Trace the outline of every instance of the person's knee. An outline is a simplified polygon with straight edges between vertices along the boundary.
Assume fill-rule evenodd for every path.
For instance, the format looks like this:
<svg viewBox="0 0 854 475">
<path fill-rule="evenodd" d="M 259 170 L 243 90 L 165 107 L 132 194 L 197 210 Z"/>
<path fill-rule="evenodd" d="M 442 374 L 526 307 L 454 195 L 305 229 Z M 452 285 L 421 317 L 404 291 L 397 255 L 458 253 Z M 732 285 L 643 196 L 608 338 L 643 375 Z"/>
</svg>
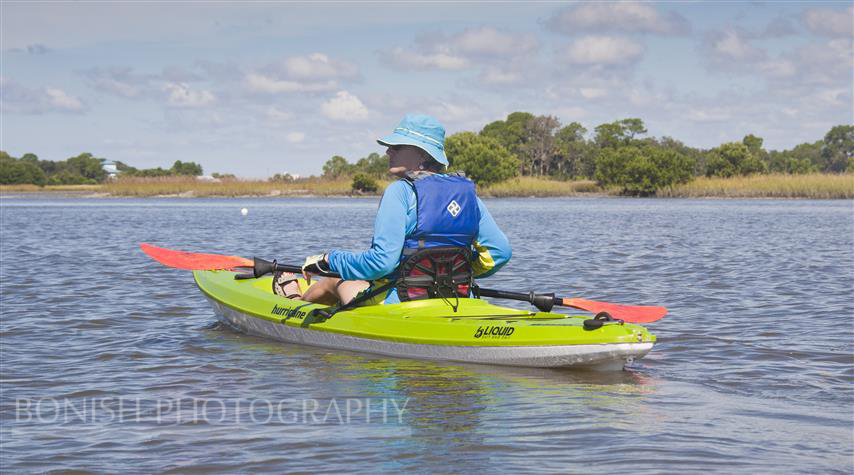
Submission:
<svg viewBox="0 0 854 475">
<path fill-rule="evenodd" d="M 369 281 L 342 281 L 337 283 L 336 288 L 337 297 L 342 304 L 347 304 L 361 292 L 369 287 Z"/>
<path fill-rule="evenodd" d="M 303 300 L 329 305 L 333 305 L 337 302 L 336 285 L 340 279 L 328 278 L 315 282 L 303 295 Z"/>
</svg>

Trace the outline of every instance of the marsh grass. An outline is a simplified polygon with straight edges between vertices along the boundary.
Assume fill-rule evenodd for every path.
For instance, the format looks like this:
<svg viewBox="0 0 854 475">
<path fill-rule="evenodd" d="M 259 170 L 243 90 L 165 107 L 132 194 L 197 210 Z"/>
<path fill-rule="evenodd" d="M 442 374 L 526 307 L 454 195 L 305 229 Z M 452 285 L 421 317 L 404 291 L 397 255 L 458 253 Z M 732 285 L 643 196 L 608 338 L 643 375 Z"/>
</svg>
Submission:
<svg viewBox="0 0 854 475">
<path fill-rule="evenodd" d="M 823 199 L 854 199 L 854 174 L 826 174 L 816 173 L 800 175 L 777 174 L 744 176 L 727 178 L 710 178 L 700 177 L 686 184 L 677 186 L 671 189 L 660 190 L 657 195 L 661 197 L 713 197 L 736 198 L 800 198 Z"/>
<path fill-rule="evenodd" d="M 311 178 L 290 182 L 274 182 L 258 180 L 229 179 L 218 181 L 199 180 L 192 177 L 151 177 L 147 178 L 125 178 L 98 185 L 67 185 L 39 187 L 35 185 L 0 185 L 0 192 L 61 192 L 103 194 L 114 196 L 138 197 L 169 196 L 204 197 L 277 196 L 358 196 L 364 194 L 352 192 L 352 178 L 332 180 Z M 697 178 L 690 183 L 658 191 L 658 197 L 775 198 L 854 199 L 854 174 L 821 174 L 791 175 L 777 174 L 726 178 Z M 620 190 L 615 188 L 603 189 L 593 181 L 562 181 L 531 177 L 519 177 L 485 187 L 479 187 L 479 195 L 487 197 L 543 197 L 576 196 L 588 194 L 619 194 Z M 374 195 L 380 195 L 391 181 L 378 180 L 379 189 Z"/>
<path fill-rule="evenodd" d="M 585 193 L 600 193 L 604 191 L 593 181 L 586 180 L 576 181 L 562 181 L 532 177 L 518 177 L 485 187 L 479 187 L 479 192 L 482 196 L 499 197 L 541 197 L 574 196 Z"/>
<path fill-rule="evenodd" d="M 341 195 L 360 195 L 351 190 L 352 181 L 348 178 L 336 180 L 325 180 L 313 178 L 291 182 L 231 179 L 216 181 L 199 180 L 192 177 L 150 177 L 148 178 L 128 178 L 111 181 L 103 185 L 102 191 L 114 196 L 133 196 L 137 197 L 158 196 L 218 197 L 259 196 L 289 196 L 312 195 L 324 196 Z M 381 192 L 388 183 L 378 182 Z"/>
<path fill-rule="evenodd" d="M 19 184 L 15 185 L 0 185 L 0 193 L 13 192 L 98 192 L 103 189 L 103 185 L 98 184 L 90 185 L 50 185 L 42 187 L 30 184 Z"/>
<path fill-rule="evenodd" d="M 150 196 L 176 196 L 197 197 L 214 196 L 225 197 L 248 196 L 289 196 L 312 195 L 320 196 L 353 195 L 371 195 L 375 193 L 354 193 L 352 189 L 352 178 L 344 178 L 332 180 L 312 178 L 289 182 L 278 182 L 229 179 L 218 181 L 199 180 L 192 177 L 141 177 L 115 180 L 104 184 L 97 190 L 115 196 L 145 197 Z M 568 182 L 532 177 L 519 177 L 487 187 L 480 188 L 480 194 L 493 197 L 528 196 L 573 196 L 580 193 L 601 192 L 600 188 L 593 181 L 582 181 Z M 391 181 L 378 180 L 379 189 L 375 194 L 380 196 Z"/>
</svg>

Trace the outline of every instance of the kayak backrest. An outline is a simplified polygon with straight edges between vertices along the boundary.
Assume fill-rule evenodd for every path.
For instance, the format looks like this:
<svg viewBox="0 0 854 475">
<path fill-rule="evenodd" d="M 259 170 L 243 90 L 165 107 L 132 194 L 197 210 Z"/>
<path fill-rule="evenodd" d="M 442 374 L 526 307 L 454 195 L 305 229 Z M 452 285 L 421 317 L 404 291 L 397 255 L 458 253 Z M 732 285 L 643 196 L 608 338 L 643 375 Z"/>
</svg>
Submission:
<svg viewBox="0 0 854 475">
<path fill-rule="evenodd" d="M 464 247 L 449 247 L 423 248 L 408 256 L 400 267 L 396 285 L 399 299 L 402 302 L 432 298 L 464 298 L 469 297 L 473 281 L 473 274 L 471 264 L 471 251 Z"/>
</svg>

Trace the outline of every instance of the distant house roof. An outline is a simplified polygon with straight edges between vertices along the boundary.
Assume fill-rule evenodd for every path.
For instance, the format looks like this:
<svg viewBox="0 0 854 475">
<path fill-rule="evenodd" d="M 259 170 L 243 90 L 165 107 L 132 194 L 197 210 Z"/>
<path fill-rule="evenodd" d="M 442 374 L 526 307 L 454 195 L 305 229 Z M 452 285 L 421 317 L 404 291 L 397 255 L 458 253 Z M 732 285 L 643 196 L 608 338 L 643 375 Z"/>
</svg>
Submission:
<svg viewBox="0 0 854 475">
<path fill-rule="evenodd" d="M 119 170 L 117 168 L 117 163 L 114 161 L 106 161 L 102 162 L 102 167 L 110 176 L 114 176 L 118 174 Z"/>
</svg>

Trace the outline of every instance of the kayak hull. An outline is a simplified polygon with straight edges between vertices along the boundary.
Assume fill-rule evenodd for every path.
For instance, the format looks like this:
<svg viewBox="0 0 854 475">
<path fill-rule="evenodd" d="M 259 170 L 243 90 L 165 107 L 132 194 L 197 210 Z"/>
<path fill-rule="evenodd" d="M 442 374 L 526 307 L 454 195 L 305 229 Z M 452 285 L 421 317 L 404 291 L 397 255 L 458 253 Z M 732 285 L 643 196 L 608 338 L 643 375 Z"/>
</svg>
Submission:
<svg viewBox="0 0 854 475">
<path fill-rule="evenodd" d="M 318 305 L 274 296 L 269 290 L 269 278 L 253 282 L 235 281 L 232 273 L 223 271 L 196 271 L 196 283 L 208 299 L 220 321 L 242 332 L 289 343 L 407 358 L 511 366 L 553 368 L 571 367 L 595 370 L 620 370 L 627 363 L 643 357 L 652 349 L 656 338 L 638 325 L 606 325 L 599 329 L 588 331 L 583 329 L 583 317 L 572 317 L 560 314 L 536 313 L 496 306 L 477 299 L 460 299 L 454 313 L 442 301 L 423 301 L 360 308 L 339 313 L 323 323 L 307 323 L 305 316 Z"/>
<path fill-rule="evenodd" d="M 244 333 L 290 343 L 407 358 L 512 366 L 553 368 L 574 367 L 595 370 L 621 370 L 626 363 L 643 357 L 653 348 L 653 342 L 576 345 L 534 346 L 488 346 L 484 347 L 422 344 L 386 341 L 318 331 L 310 329 L 279 324 L 242 313 L 209 297 L 216 314 L 220 321 Z"/>
</svg>

